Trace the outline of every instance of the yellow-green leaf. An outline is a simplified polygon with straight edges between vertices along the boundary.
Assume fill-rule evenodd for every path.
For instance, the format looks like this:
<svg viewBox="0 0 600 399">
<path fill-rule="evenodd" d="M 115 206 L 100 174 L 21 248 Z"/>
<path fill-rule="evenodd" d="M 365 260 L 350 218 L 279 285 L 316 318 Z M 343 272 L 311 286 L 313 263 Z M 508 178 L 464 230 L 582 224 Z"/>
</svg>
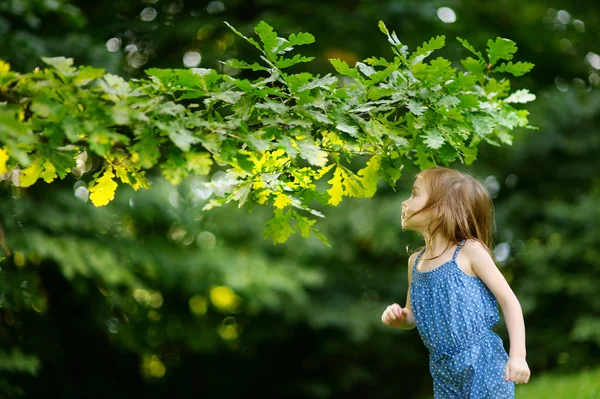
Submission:
<svg viewBox="0 0 600 399">
<path fill-rule="evenodd" d="M 213 163 L 209 153 L 200 153 L 188 152 L 184 154 L 187 163 L 186 168 L 193 173 L 200 176 L 205 176 L 209 174 L 211 166 Z"/>
<path fill-rule="evenodd" d="M 1 147 L 0 152 L 0 174 L 4 174 L 8 172 L 7 165 L 7 163 L 9 159 L 9 155 L 7 150 Z"/>
<path fill-rule="evenodd" d="M 330 197 L 328 201 L 329 205 L 337 206 L 341 202 L 342 198 L 343 191 L 342 180 L 342 174 L 341 169 L 338 165 L 334 173 L 334 177 L 327 182 L 331 185 L 331 188 L 327 191 Z"/>
<path fill-rule="evenodd" d="M 37 159 L 32 162 L 28 168 L 21 170 L 19 177 L 19 182 L 20 187 L 29 187 L 33 185 L 39 178 L 42 171 L 40 159 Z"/>
<path fill-rule="evenodd" d="M 291 200 L 289 196 L 288 196 L 283 193 L 277 193 L 276 198 L 275 196 L 274 206 L 280 209 L 282 209 L 291 204 Z"/>
<path fill-rule="evenodd" d="M 358 177 L 348 170 L 342 170 L 343 182 L 344 190 L 344 194 L 353 197 L 364 197 L 365 193 L 363 188 L 361 182 Z"/>
<path fill-rule="evenodd" d="M 117 183 L 112 179 L 115 177 L 112 167 L 108 167 L 102 176 L 97 180 L 95 185 L 90 188 L 90 194 L 89 198 L 95 206 L 103 206 L 107 204 L 114 199 L 115 192 L 117 187 Z"/>
<path fill-rule="evenodd" d="M 368 198 L 372 197 L 375 193 L 377 189 L 377 185 L 379 180 L 378 172 L 380 168 L 381 164 L 381 159 L 379 155 L 375 155 L 368 161 L 366 166 L 358 172 L 358 175 L 361 176 L 360 181 L 364 189 L 364 196 Z"/>
<path fill-rule="evenodd" d="M 43 165 L 44 170 L 41 172 L 40 177 L 47 183 L 51 183 L 57 176 L 56 170 L 54 166 L 50 161 L 46 160 Z"/>
<path fill-rule="evenodd" d="M 274 213 L 274 217 L 266 223 L 267 227 L 264 232 L 264 237 L 271 237 L 275 243 L 284 243 L 294 231 L 294 230 L 290 224 L 291 218 L 295 212 L 289 211 L 285 212 L 277 208 Z"/>
<path fill-rule="evenodd" d="M 302 237 L 307 238 L 310 236 L 311 227 L 316 223 L 316 220 L 307 218 L 295 213 L 294 216 L 297 222 L 297 225 L 299 229 L 302 236 Z"/>
</svg>

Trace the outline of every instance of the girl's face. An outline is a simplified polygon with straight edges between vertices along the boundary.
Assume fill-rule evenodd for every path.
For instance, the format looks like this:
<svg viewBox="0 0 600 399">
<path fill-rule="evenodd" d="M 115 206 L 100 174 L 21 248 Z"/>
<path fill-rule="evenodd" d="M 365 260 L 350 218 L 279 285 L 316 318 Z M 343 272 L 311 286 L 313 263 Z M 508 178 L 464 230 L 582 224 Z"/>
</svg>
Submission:
<svg viewBox="0 0 600 399">
<path fill-rule="evenodd" d="M 416 231 L 422 233 L 426 231 L 430 220 L 431 214 L 430 216 L 431 211 L 422 212 L 412 217 L 410 217 L 423 208 L 428 199 L 428 195 L 425 184 L 422 177 L 417 177 L 413 185 L 411 196 L 402 203 L 402 226 L 404 229 Z"/>
</svg>

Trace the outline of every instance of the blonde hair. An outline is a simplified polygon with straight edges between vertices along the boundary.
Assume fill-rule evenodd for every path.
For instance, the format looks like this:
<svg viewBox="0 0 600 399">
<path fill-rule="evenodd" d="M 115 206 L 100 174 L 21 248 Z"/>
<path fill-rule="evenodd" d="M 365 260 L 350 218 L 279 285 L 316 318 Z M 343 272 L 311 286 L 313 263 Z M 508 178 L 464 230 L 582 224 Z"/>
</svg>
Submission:
<svg viewBox="0 0 600 399">
<path fill-rule="evenodd" d="M 428 227 L 429 237 L 433 237 L 436 233 L 440 233 L 449 243 L 444 252 L 449 249 L 452 244 L 458 245 L 462 240 L 475 240 L 481 243 L 489 252 L 492 245 L 492 237 L 494 225 L 493 220 L 493 205 L 490 197 L 483 183 L 469 174 L 448 168 L 437 167 L 421 171 L 417 176 L 423 179 L 428 195 L 428 200 L 421 210 L 414 213 L 411 217 L 419 213 L 431 210 L 434 215 Z"/>
</svg>

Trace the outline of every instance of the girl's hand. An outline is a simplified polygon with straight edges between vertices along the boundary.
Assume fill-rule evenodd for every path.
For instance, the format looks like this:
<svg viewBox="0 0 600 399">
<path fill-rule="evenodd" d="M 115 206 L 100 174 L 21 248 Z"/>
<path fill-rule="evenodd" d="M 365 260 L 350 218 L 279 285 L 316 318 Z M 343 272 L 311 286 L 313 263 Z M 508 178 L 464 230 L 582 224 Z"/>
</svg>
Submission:
<svg viewBox="0 0 600 399">
<path fill-rule="evenodd" d="M 530 377 L 530 371 L 526 361 L 524 357 L 518 356 L 511 356 L 507 362 L 505 369 L 505 375 L 506 381 L 512 381 L 518 384 L 524 384 L 528 382 Z"/>
<path fill-rule="evenodd" d="M 408 314 L 410 310 L 409 309 L 400 307 L 396 302 L 386 308 L 382 315 L 382 322 L 387 325 L 394 328 L 398 328 L 405 327 L 407 323 Z"/>
</svg>

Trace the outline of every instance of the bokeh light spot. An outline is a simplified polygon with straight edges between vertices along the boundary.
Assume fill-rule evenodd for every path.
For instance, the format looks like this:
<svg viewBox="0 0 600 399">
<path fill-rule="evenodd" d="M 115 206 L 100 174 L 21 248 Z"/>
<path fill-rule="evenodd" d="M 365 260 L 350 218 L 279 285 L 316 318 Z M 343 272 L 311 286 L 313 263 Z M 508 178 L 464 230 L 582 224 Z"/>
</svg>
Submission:
<svg viewBox="0 0 600 399">
<path fill-rule="evenodd" d="M 456 20 L 456 15 L 454 11 L 451 8 L 447 7 L 440 7 L 437 11 L 437 15 L 440 20 L 445 23 L 454 23 Z"/>
<path fill-rule="evenodd" d="M 201 55 L 198 51 L 194 50 L 190 50 L 185 53 L 183 57 L 183 62 L 186 67 L 195 67 L 199 65 L 202 59 Z"/>
<path fill-rule="evenodd" d="M 154 355 L 150 356 L 145 354 L 142 361 L 142 373 L 147 376 L 155 378 L 162 378 L 166 372 L 166 368 L 162 361 L 160 360 L 158 356 Z"/>
<path fill-rule="evenodd" d="M 16 251 L 13 256 L 13 260 L 15 265 L 19 267 L 23 267 L 25 264 L 25 256 L 23 252 L 17 251 Z"/>
<path fill-rule="evenodd" d="M 216 308 L 222 311 L 232 312 L 236 311 L 242 299 L 235 295 L 234 291 L 230 287 L 226 286 L 214 286 L 210 291 L 210 297 L 211 301 Z"/>
<path fill-rule="evenodd" d="M 134 292 L 134 297 L 137 302 L 144 305 L 148 304 L 151 300 L 151 295 L 147 290 L 143 289 L 136 289 Z"/>
<path fill-rule="evenodd" d="M 495 247 L 494 252 L 494 256 L 498 263 L 503 264 L 507 261 L 510 255 L 510 248 L 509 244 L 504 242 L 505 243 L 500 243 Z"/>
<path fill-rule="evenodd" d="M 237 339 L 239 336 L 239 331 L 237 322 L 234 317 L 226 317 L 221 323 L 217 330 L 218 334 L 220 335 L 222 339 L 228 341 Z"/>
<path fill-rule="evenodd" d="M 567 80 L 564 79 L 564 78 L 557 76 L 555 78 L 555 84 L 558 89 L 563 92 L 567 91 L 569 87 Z"/>
<path fill-rule="evenodd" d="M 500 185 L 495 176 L 491 175 L 484 180 L 484 185 L 486 188 L 489 194 L 492 199 L 497 197 L 499 193 L 500 189 Z"/>
<path fill-rule="evenodd" d="M 216 243 L 216 238 L 214 234 L 208 231 L 204 231 L 200 233 L 199 233 L 196 239 L 197 241 L 197 245 L 202 248 L 205 249 L 213 249 Z"/>
<path fill-rule="evenodd" d="M 106 47 L 109 52 L 114 52 L 118 51 L 121 47 L 121 41 L 119 38 L 115 37 L 113 37 L 106 42 Z"/>
<path fill-rule="evenodd" d="M 192 313 L 197 316 L 202 316 L 206 314 L 207 310 L 207 302 L 205 298 L 201 296 L 197 295 L 196 295 L 189 299 L 189 307 Z"/>
<path fill-rule="evenodd" d="M 89 191 L 86 186 L 81 186 L 77 188 L 76 189 L 74 194 L 76 198 L 77 198 L 83 202 L 87 202 L 89 198 Z"/>
<path fill-rule="evenodd" d="M 225 9 L 225 5 L 220 1 L 211 1 L 207 6 L 206 11 L 210 14 L 216 14 L 224 11 Z"/>
<path fill-rule="evenodd" d="M 152 21 L 156 18 L 157 14 L 157 10 L 153 7 L 146 7 L 141 11 L 140 15 L 140 19 L 143 21 Z"/>
<path fill-rule="evenodd" d="M 150 301 L 150 305 L 155 308 L 159 308 L 162 306 L 163 302 L 163 297 L 161 293 L 159 292 L 154 292 L 151 296 Z"/>
<path fill-rule="evenodd" d="M 585 59 L 588 64 L 593 68 L 596 69 L 600 69 L 600 55 L 596 54 L 592 52 L 590 52 L 586 55 Z"/>
<path fill-rule="evenodd" d="M 577 19 L 573 21 L 573 25 L 576 30 L 581 33 L 585 32 L 585 25 L 583 21 Z"/>
<path fill-rule="evenodd" d="M 570 14 L 566 11 L 565 10 L 561 10 L 557 12 L 557 17 L 556 17 L 559 22 L 565 25 L 569 23 L 571 18 Z"/>
</svg>

